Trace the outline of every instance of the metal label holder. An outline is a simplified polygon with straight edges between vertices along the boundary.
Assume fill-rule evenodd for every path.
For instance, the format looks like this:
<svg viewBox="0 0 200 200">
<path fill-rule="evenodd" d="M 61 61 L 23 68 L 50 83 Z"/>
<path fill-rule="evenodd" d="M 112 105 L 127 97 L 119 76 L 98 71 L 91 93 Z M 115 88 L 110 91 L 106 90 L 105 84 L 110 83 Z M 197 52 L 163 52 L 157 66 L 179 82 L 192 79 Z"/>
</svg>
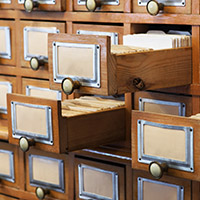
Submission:
<svg viewBox="0 0 200 200">
<path fill-rule="evenodd" d="M 0 3 L 9 4 L 11 4 L 11 0 L 0 0 Z"/>
<path fill-rule="evenodd" d="M 79 185 L 79 197 L 82 199 L 93 199 L 110 200 L 119 200 L 118 187 L 118 174 L 115 172 L 104 170 L 97 168 L 93 167 L 83 164 L 79 164 L 78 167 Z M 112 189 L 113 187 L 113 197 L 112 199 L 108 197 L 102 196 L 97 194 L 91 193 L 84 191 L 84 180 L 83 171 L 84 169 L 88 169 L 104 173 L 111 174 L 112 176 L 112 180 L 113 184 Z"/>
<path fill-rule="evenodd" d="M 35 55 L 28 53 L 28 45 L 29 47 L 28 40 L 28 32 L 36 32 L 51 33 L 59 33 L 60 31 L 55 27 L 48 28 L 32 27 L 24 27 L 24 31 L 23 29 L 24 35 L 24 60 L 29 61 L 33 57 L 37 57 L 44 60 L 46 62 L 48 62 L 48 58 L 47 56 L 39 55 Z"/>
<path fill-rule="evenodd" d="M 53 74 L 54 82 L 57 83 L 61 83 L 64 78 L 68 77 L 74 79 L 72 80 L 77 80 L 80 82 L 82 86 L 86 86 L 100 88 L 100 46 L 95 44 L 87 44 L 69 43 L 58 42 L 54 42 L 52 43 L 53 49 Z M 82 49 L 87 48 L 85 49 L 91 48 L 93 51 L 93 77 L 92 79 L 83 77 L 67 75 L 68 74 L 64 75 L 59 74 L 58 69 L 58 48 L 61 47 L 84 48 Z"/>
<path fill-rule="evenodd" d="M 80 35 L 93 35 L 106 36 L 110 36 L 111 38 L 111 44 L 114 45 L 118 45 L 118 39 L 119 41 L 118 37 L 118 33 L 113 32 L 109 32 L 93 31 L 81 30 L 77 30 L 77 31 L 76 33 Z"/>
<path fill-rule="evenodd" d="M 6 93 L 12 93 L 12 84 L 10 82 L 6 82 L 2 81 L 2 83 L 0 80 L 0 85 L 6 85 L 8 88 L 8 92 Z M 8 114 L 7 113 L 7 107 L 4 107 L 0 106 L 0 113 Z"/>
<path fill-rule="evenodd" d="M 158 3 L 162 3 L 166 6 L 171 6 L 182 7 L 186 5 L 186 0 L 157 0 Z M 138 5 L 141 6 L 146 6 L 149 0 L 138 0 Z"/>
<path fill-rule="evenodd" d="M 150 183 L 157 184 L 165 186 L 172 187 L 177 189 L 177 200 L 184 200 L 184 187 L 182 186 L 177 185 L 173 184 L 165 183 L 166 182 L 157 181 L 149 179 L 139 177 L 137 178 L 138 190 L 138 200 L 142 200 L 144 199 L 143 194 L 143 190 L 144 190 L 143 186 L 144 182 L 148 182 Z"/>
<path fill-rule="evenodd" d="M 9 154 L 10 162 L 10 175 L 0 174 L 0 178 L 13 183 L 15 182 L 14 169 L 14 153 L 12 151 L 4 150 L 1 149 L 0 152 L 1 153 Z"/>
<path fill-rule="evenodd" d="M 176 169 L 190 172 L 194 172 L 193 149 L 193 128 L 191 127 L 176 126 L 161 124 L 143 120 L 138 120 L 137 123 L 137 128 L 138 148 L 138 162 L 149 164 L 153 161 L 163 162 L 167 162 L 167 165 L 172 168 Z M 144 152 L 144 125 L 148 125 L 163 128 L 177 130 L 182 130 L 185 132 L 185 136 L 186 144 L 185 149 L 186 161 L 182 161 L 174 160 L 166 158 L 155 156 L 146 155 Z"/>
<path fill-rule="evenodd" d="M 52 111 L 51 107 L 47 106 L 38 105 L 23 103 L 11 101 L 11 112 L 12 130 L 12 137 L 15 138 L 19 139 L 20 137 L 24 136 L 28 138 L 33 138 L 36 142 L 45 143 L 43 144 L 53 145 L 53 138 L 52 121 Z M 17 130 L 16 120 L 16 105 L 19 105 L 32 108 L 37 108 L 44 109 L 46 113 L 46 120 L 47 118 L 46 124 L 47 132 L 45 136 L 43 136 L 43 135 L 30 132 L 20 131 L 22 130 Z"/>
<path fill-rule="evenodd" d="M 120 0 L 101 0 L 101 4 L 104 5 L 119 5 L 120 1 L 119 3 Z M 77 0 L 77 4 L 80 5 L 85 5 L 86 4 L 86 0 Z"/>
<path fill-rule="evenodd" d="M 56 0 L 34 0 L 40 4 L 54 4 L 52 5 L 56 4 Z M 24 4 L 24 1 L 26 0 L 18 0 L 18 4 Z"/>
<path fill-rule="evenodd" d="M 5 31 L 6 43 L 6 51 L 4 52 L 0 52 L 0 58 L 11 59 L 11 43 L 10 32 L 10 28 L 5 26 L 5 28 L 3 25 L 1 28 L 0 26 L 0 30 L 4 30 Z"/>
<path fill-rule="evenodd" d="M 147 103 L 157 104 L 171 106 L 178 107 L 179 112 L 179 116 L 185 116 L 185 111 L 186 105 L 183 103 L 179 102 L 175 102 L 167 101 L 159 100 L 144 98 L 139 98 L 139 109 L 140 111 L 144 111 L 144 104 Z"/>
<path fill-rule="evenodd" d="M 54 158 L 30 154 L 28 158 L 29 160 L 29 169 L 30 185 L 32 186 L 36 186 L 36 187 L 40 186 L 46 189 L 50 189 L 56 191 L 64 193 L 65 191 L 64 174 L 64 161 L 62 160 L 56 159 Z M 33 157 L 38 158 L 45 160 L 50 160 L 58 162 L 59 168 L 59 185 L 55 184 L 48 183 L 33 179 Z"/>
<path fill-rule="evenodd" d="M 61 100 L 60 101 L 62 100 L 62 95 L 61 91 L 56 90 L 52 90 L 48 88 L 42 88 L 29 85 L 27 85 L 26 88 L 26 95 L 29 96 L 30 96 L 30 91 L 31 89 L 43 91 L 47 91 L 56 92 L 57 94 L 57 100 Z"/>
</svg>

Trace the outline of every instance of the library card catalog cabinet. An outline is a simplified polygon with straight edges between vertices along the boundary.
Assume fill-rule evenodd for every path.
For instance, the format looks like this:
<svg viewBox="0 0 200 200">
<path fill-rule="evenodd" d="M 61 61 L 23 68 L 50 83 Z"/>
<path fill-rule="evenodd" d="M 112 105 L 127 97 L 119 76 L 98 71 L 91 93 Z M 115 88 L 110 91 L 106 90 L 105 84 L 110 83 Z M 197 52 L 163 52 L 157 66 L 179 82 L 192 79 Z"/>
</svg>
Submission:
<svg viewBox="0 0 200 200">
<path fill-rule="evenodd" d="M 200 196 L 200 172 L 199 168 L 200 106 L 200 0 L 176 0 L 172 1 L 164 0 L 0 0 L 0 200 L 35 200 L 40 199 L 57 200 L 197 200 Z M 141 38 L 134 44 L 134 37 Z"/>
</svg>

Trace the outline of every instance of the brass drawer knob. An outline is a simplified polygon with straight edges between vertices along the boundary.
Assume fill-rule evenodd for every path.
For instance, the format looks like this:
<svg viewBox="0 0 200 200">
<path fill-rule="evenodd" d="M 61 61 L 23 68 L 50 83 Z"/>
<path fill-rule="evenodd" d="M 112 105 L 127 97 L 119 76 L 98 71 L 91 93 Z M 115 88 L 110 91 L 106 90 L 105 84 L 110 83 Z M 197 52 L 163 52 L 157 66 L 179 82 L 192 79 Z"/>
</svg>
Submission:
<svg viewBox="0 0 200 200">
<path fill-rule="evenodd" d="M 64 80 L 63 78 L 62 85 L 62 89 L 65 94 L 69 95 L 73 93 L 74 89 L 78 89 L 81 85 L 79 81 L 74 81 L 70 78 L 65 78 Z"/>
<path fill-rule="evenodd" d="M 32 147 L 35 143 L 35 141 L 33 139 L 29 140 L 25 137 L 21 137 L 19 140 L 19 144 L 20 148 L 23 152 L 27 152 L 29 149 L 31 145 Z"/>
<path fill-rule="evenodd" d="M 164 9 L 164 4 L 160 3 L 158 3 L 158 2 L 154 0 L 150 0 L 147 4 L 146 7 L 147 11 L 149 14 L 154 16 L 158 14 L 159 12 L 160 11 Z"/>
<path fill-rule="evenodd" d="M 39 6 L 39 3 L 32 0 L 25 0 L 24 3 L 24 7 L 26 12 L 32 12 L 34 8 Z"/>
<path fill-rule="evenodd" d="M 163 163 L 161 164 L 157 162 L 151 162 L 149 166 L 149 171 L 152 176 L 157 179 L 160 179 L 163 175 L 163 173 L 167 171 L 168 167 L 166 163 Z"/>
<path fill-rule="evenodd" d="M 42 60 L 36 57 L 32 57 L 30 61 L 30 66 L 32 70 L 36 71 L 40 68 L 39 67 L 44 65 L 44 60 Z"/>
<path fill-rule="evenodd" d="M 99 0 L 86 0 L 86 7 L 88 10 L 89 11 L 94 12 L 95 11 L 97 7 L 101 7 L 101 1 Z"/>
<path fill-rule="evenodd" d="M 35 191 L 35 193 L 38 199 L 44 199 L 47 193 L 48 195 L 49 193 L 49 191 L 44 189 L 40 187 L 37 187 Z"/>
</svg>

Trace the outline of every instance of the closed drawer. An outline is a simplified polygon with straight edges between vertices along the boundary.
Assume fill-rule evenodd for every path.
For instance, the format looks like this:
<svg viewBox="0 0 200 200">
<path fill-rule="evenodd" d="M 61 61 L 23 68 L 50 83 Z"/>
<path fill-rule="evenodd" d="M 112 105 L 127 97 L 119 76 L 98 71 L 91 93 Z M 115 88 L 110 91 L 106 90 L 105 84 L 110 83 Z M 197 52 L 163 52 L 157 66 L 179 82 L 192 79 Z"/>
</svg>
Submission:
<svg viewBox="0 0 200 200">
<path fill-rule="evenodd" d="M 137 110 L 143 111 L 152 112 L 163 114 L 177 115 L 180 116 L 191 116 L 192 112 L 192 97 L 190 96 L 171 94 L 156 92 L 136 92 L 134 95 L 134 109 Z"/>
<path fill-rule="evenodd" d="M 0 75 L 0 97 L 1 95 L 0 102 L 0 139 L 7 140 L 8 140 L 8 130 L 7 113 L 7 93 L 16 93 L 17 90 L 16 85 L 17 87 L 16 81 L 16 77 L 10 76 L 4 76 Z"/>
<path fill-rule="evenodd" d="M 185 117 L 144 112 L 136 111 L 132 111 L 132 167 L 135 169 L 139 169 L 143 170 L 148 171 L 155 177 L 160 178 L 164 172 L 168 175 L 190 179 L 197 180 L 199 171 L 198 162 L 199 147 L 198 146 L 199 123 L 199 119 L 189 117 Z M 153 172 L 152 169 L 157 169 L 157 171 Z"/>
<path fill-rule="evenodd" d="M 125 182 L 124 184 L 125 176 L 125 169 L 122 167 L 117 166 L 103 163 L 99 162 L 96 162 L 84 159 L 76 158 L 75 161 L 75 166 L 76 194 L 76 198 L 77 200 L 82 199 L 94 199 L 117 200 L 124 200 L 125 198 Z"/>
<path fill-rule="evenodd" d="M 3 200 L 17 200 L 18 198 L 11 197 L 3 194 L 0 194 L 0 199 Z"/>
<path fill-rule="evenodd" d="M 54 100 L 59 100 L 66 99 L 66 96 L 59 90 L 53 90 L 49 89 L 49 81 L 45 80 L 35 79 L 26 78 L 22 78 L 22 90 L 24 95 L 41 98 L 44 98 Z"/>
<path fill-rule="evenodd" d="M 38 10 L 45 11 L 65 11 L 66 9 L 66 1 L 64 0 L 55 0 L 57 1 L 51 0 L 39 0 L 33 1 L 37 3 L 34 3 L 34 5 L 32 0 L 16 0 L 16 7 L 17 9 L 26 10 L 28 12 L 33 12 Z"/>
<path fill-rule="evenodd" d="M 0 142 L 0 164 L 1 162 L 0 169 L 0 185 L 4 185 L 16 188 L 19 188 L 19 177 L 20 179 L 19 167 L 20 165 L 18 156 L 18 148 L 17 146 L 2 142 Z"/>
<path fill-rule="evenodd" d="M 14 0 L 0 0 L 0 9 L 14 9 Z"/>
<path fill-rule="evenodd" d="M 118 102 L 117 100 L 117 105 L 109 104 L 111 107 L 105 106 L 109 100 L 104 100 L 101 104 L 101 100 L 96 102 L 89 99 L 83 100 L 79 102 L 78 99 L 74 100 L 66 100 L 62 102 L 62 108 L 60 101 L 41 99 L 20 95 L 16 95 L 8 95 L 8 100 L 9 130 L 9 142 L 15 144 L 19 144 L 19 139 L 23 136 L 23 141 L 20 145 L 21 149 L 28 149 L 31 144 L 31 139 L 34 140 L 36 148 L 57 153 L 63 153 L 69 151 L 76 150 L 92 146 L 95 146 L 113 141 L 119 140 L 124 138 L 125 126 L 125 112 L 124 103 Z M 24 138 L 29 141 L 24 142 Z M 94 106 L 100 106 L 98 109 Z M 89 106 L 83 107 L 87 104 Z M 84 101 L 86 103 L 80 103 Z M 93 105 L 89 104 L 93 102 Z"/>
<path fill-rule="evenodd" d="M 45 199 L 53 197 L 53 198 L 60 199 L 68 199 L 69 192 L 73 193 L 73 191 L 69 191 L 69 183 L 70 185 L 69 178 L 69 162 L 68 155 L 64 154 L 58 154 L 48 153 L 43 151 L 31 150 L 30 152 L 26 153 L 26 190 L 30 192 L 34 192 L 36 196 L 40 197 L 42 197 L 37 199 Z"/>
<path fill-rule="evenodd" d="M 24 67 L 30 68 L 34 71 L 39 70 L 42 72 L 47 73 L 48 71 L 48 33 L 54 33 L 65 32 L 65 23 L 50 22 L 20 21 L 20 34 L 22 39 L 20 40 L 22 49 L 21 56 L 21 66 Z"/>
<path fill-rule="evenodd" d="M 104 25 L 100 25 L 92 24 L 94 25 L 80 24 L 75 24 L 74 22 L 73 27 L 73 34 L 88 35 L 99 35 L 110 36 L 111 38 L 111 44 L 114 45 L 122 44 L 123 42 L 123 37 L 122 39 L 124 32 L 124 28 L 119 26 Z"/>
<path fill-rule="evenodd" d="M 73 3 L 73 7 L 74 11 L 92 11 L 99 12 L 99 11 L 106 12 L 104 11 L 113 12 L 124 12 L 125 8 L 125 0 L 99 0 L 101 1 L 93 0 L 74 0 Z"/>
<path fill-rule="evenodd" d="M 163 0 L 159 0 L 156 2 L 161 3 L 164 5 L 163 11 L 160 12 L 166 14 L 168 13 L 183 14 L 191 14 L 192 1 L 190 0 L 177 0 L 171 1 Z M 147 10 L 147 2 L 150 2 L 147 0 L 133 0 L 133 12 L 136 13 L 148 13 Z"/>
<path fill-rule="evenodd" d="M 149 89 L 162 88 L 178 85 L 183 85 L 191 83 L 191 48 L 180 48 L 155 51 L 151 50 L 127 50 L 128 47 L 114 45 L 111 52 L 111 42 L 110 38 L 105 36 L 96 36 L 61 34 L 49 34 L 49 61 L 50 83 L 50 87 L 53 89 L 58 89 L 62 86 L 63 90 L 68 94 L 77 88 L 78 92 L 84 93 L 106 95 L 122 94 L 123 93 Z"/>
<path fill-rule="evenodd" d="M 4 20 L 0 20 L 0 36 L 1 40 L 0 47 L 0 65 L 13 65 L 17 64 L 15 62 L 15 26 L 14 21 Z M 1 4 L 0 6 L 1 8 Z"/>
<path fill-rule="evenodd" d="M 133 183 L 134 199 L 141 200 L 161 200 L 159 199 L 166 200 L 191 200 L 191 181 L 189 180 L 182 179 L 166 176 L 165 176 L 160 180 L 152 179 L 152 177 L 147 173 L 143 171 L 141 171 L 133 170 Z"/>
</svg>

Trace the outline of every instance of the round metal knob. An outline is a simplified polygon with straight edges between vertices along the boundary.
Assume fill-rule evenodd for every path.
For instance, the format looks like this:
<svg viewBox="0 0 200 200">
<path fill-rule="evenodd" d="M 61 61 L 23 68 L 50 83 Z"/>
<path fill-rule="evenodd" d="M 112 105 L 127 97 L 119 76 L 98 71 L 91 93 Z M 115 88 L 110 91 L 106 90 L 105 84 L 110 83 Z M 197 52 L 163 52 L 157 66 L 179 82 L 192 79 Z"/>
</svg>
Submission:
<svg viewBox="0 0 200 200">
<path fill-rule="evenodd" d="M 74 81 L 70 78 L 65 78 L 64 80 L 63 78 L 62 85 L 62 89 L 65 94 L 69 95 L 73 93 L 74 89 L 78 89 L 80 86 L 80 82 L 78 81 Z"/>
<path fill-rule="evenodd" d="M 49 191 L 44 189 L 40 187 L 37 187 L 35 191 L 35 193 L 38 199 L 44 199 L 46 195 L 47 193 L 48 195 Z"/>
<path fill-rule="evenodd" d="M 30 65 L 31 69 L 35 70 L 35 71 L 39 69 L 39 67 L 44 65 L 44 61 L 39 59 L 40 58 L 34 57 L 32 57 L 30 61 Z"/>
<path fill-rule="evenodd" d="M 24 3 L 24 7 L 26 12 L 32 12 L 32 11 L 36 6 L 37 8 L 39 4 L 37 4 L 39 3 L 32 0 L 25 0 Z"/>
<path fill-rule="evenodd" d="M 157 179 L 160 179 L 163 175 L 164 172 L 167 171 L 168 168 L 166 163 L 163 163 L 161 164 L 157 162 L 151 162 L 149 166 L 149 171 L 152 176 Z"/>
<path fill-rule="evenodd" d="M 87 7 L 88 11 L 90 11 L 94 12 L 95 11 L 97 7 L 101 7 L 101 1 L 99 0 L 86 0 L 86 9 Z"/>
<path fill-rule="evenodd" d="M 29 140 L 25 137 L 21 137 L 19 140 L 19 144 L 20 148 L 23 152 L 27 152 L 29 150 L 30 146 L 33 146 L 35 144 L 34 140 Z"/>
<path fill-rule="evenodd" d="M 147 4 L 146 7 L 147 11 L 149 14 L 154 16 L 158 14 L 160 10 L 163 10 L 164 6 L 164 4 L 160 3 L 158 3 L 158 2 L 154 0 L 150 0 Z"/>
</svg>

